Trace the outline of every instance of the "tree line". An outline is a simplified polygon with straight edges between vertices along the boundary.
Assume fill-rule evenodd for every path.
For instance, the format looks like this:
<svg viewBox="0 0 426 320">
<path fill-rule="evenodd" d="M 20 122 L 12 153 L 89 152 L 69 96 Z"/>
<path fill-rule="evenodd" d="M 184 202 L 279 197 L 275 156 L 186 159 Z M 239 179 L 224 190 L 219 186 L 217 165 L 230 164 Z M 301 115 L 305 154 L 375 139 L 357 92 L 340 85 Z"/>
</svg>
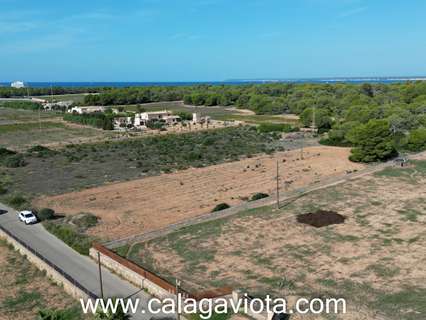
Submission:
<svg viewBox="0 0 426 320">
<path fill-rule="evenodd" d="M 26 97 L 27 96 L 39 96 L 52 95 L 70 94 L 91 93 L 97 93 L 110 90 L 112 89 L 109 87 L 51 87 L 36 88 L 32 87 L 24 88 L 0 87 L 0 98 Z"/>
</svg>

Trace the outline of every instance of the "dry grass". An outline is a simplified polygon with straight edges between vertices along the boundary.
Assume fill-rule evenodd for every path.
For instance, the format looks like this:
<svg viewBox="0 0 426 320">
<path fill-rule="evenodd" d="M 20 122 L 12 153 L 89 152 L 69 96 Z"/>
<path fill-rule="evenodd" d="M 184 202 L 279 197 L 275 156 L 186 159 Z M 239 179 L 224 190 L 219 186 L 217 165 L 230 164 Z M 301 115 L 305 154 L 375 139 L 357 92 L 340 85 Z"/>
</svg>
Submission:
<svg viewBox="0 0 426 320">
<path fill-rule="evenodd" d="M 162 238 L 133 246 L 128 254 L 129 258 L 158 272 L 168 278 L 179 277 L 190 290 L 200 290 L 217 286 L 229 285 L 246 289 L 253 294 L 261 296 L 267 294 L 301 296 L 341 296 L 346 297 L 351 313 L 341 319 L 374 319 L 377 313 L 383 314 L 386 319 L 403 319 L 418 320 L 423 319 L 426 312 L 426 228 L 426 160 L 406 169 L 389 168 L 380 173 L 355 180 L 344 184 L 314 192 L 285 205 L 279 211 L 268 207 L 243 212 L 234 217 L 193 226 Z M 316 209 L 326 209 L 336 211 L 347 217 L 346 223 L 318 229 L 296 222 L 296 215 Z M 360 310 L 365 316 L 357 315 Z"/>
<path fill-rule="evenodd" d="M 0 320 L 21 320 L 34 319 L 39 309 L 46 308 L 52 308 L 57 309 L 68 308 L 72 306 L 76 306 L 76 302 L 59 287 L 46 277 L 44 273 L 35 268 L 28 260 L 10 247 L 6 243 L 3 239 L 0 239 L 0 276 L 1 280 L 0 293 Z"/>
<path fill-rule="evenodd" d="M 50 207 L 63 214 L 69 215 L 81 212 L 90 212 L 101 218 L 100 224 L 91 230 L 91 234 L 101 237 L 114 239 L 153 230 L 196 216 L 209 212 L 219 203 L 226 203 L 236 205 L 243 203 L 252 195 L 259 192 L 272 194 L 276 184 L 276 160 L 280 163 L 282 188 L 292 189 L 313 183 L 325 177 L 342 175 L 347 170 L 362 169 L 363 165 L 351 163 L 347 160 L 349 149 L 320 146 L 305 149 L 304 160 L 300 160 L 300 150 L 277 153 L 272 156 L 262 156 L 250 158 L 239 161 L 201 168 L 194 168 L 170 174 L 165 174 L 122 183 L 118 183 L 57 196 L 41 198 L 34 203 L 40 207 Z"/>
</svg>

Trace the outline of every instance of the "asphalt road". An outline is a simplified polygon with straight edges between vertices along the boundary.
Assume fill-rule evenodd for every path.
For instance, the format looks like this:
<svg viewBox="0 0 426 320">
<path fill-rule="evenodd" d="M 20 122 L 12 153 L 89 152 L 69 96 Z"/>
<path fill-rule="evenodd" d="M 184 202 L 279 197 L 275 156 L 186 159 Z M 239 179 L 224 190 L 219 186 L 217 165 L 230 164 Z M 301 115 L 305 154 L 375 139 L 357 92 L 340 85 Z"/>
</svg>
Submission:
<svg viewBox="0 0 426 320">
<path fill-rule="evenodd" d="M 84 287 L 100 297 L 100 289 L 98 267 L 97 263 L 92 260 L 88 257 L 81 255 L 69 247 L 45 230 L 41 224 L 27 225 L 19 221 L 16 211 L 0 203 L 0 225 L 6 229 L 15 236 L 35 250 L 48 260 L 59 267 Z M 130 297 L 133 299 L 140 298 L 140 309 L 147 309 L 147 302 L 150 296 L 139 288 L 120 278 L 103 267 L 102 272 L 104 292 L 105 297 Z M 131 319 L 149 319 L 154 316 L 147 311 L 143 315 L 141 310 Z M 161 316 L 156 314 L 155 319 Z M 4 209 L 8 213 L 2 213 Z"/>
</svg>

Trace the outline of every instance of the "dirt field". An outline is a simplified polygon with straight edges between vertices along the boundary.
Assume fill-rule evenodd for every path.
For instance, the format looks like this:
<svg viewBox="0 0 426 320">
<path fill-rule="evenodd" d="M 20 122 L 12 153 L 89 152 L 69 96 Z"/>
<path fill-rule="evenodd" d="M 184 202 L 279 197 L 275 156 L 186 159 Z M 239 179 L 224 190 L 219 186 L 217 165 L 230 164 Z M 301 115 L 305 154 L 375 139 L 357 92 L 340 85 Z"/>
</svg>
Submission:
<svg viewBox="0 0 426 320">
<path fill-rule="evenodd" d="M 362 169 L 364 165 L 348 162 L 349 149 L 320 146 L 305 148 L 304 159 L 300 160 L 301 152 L 297 150 L 277 153 L 272 156 L 263 156 L 250 158 L 235 162 L 201 168 L 196 168 L 122 183 L 118 183 L 57 196 L 40 198 L 34 202 L 36 206 L 53 208 L 59 213 L 69 215 L 81 212 L 90 212 L 101 218 L 101 223 L 91 230 L 91 234 L 104 238 L 115 239 L 160 228 L 176 222 L 208 212 L 216 205 L 223 202 L 234 205 L 247 201 L 249 197 L 258 192 L 271 194 L 276 186 L 276 164 L 277 158 L 279 162 L 282 190 L 288 190 L 313 183 L 325 177 L 344 174 L 348 170 Z"/>
<path fill-rule="evenodd" d="M 0 238 L 0 275 L 1 279 L 0 294 L 0 320 L 23 320 L 34 319 L 39 309 L 50 308 L 56 309 L 68 308 L 72 306 L 76 306 L 74 313 L 76 317 L 69 320 L 82 318 L 78 313 L 78 307 L 76 301 L 66 294 L 63 290 L 48 279 L 44 274 L 34 267 L 31 263 L 18 253 L 7 246 L 6 242 Z"/>
<path fill-rule="evenodd" d="M 426 189 L 426 161 L 422 160 L 404 169 L 394 167 L 339 185 L 316 191 L 284 205 L 280 210 L 267 207 L 242 212 L 236 216 L 192 226 L 164 237 L 132 246 L 127 254 L 128 258 L 155 271 L 169 279 L 177 277 L 183 281 L 185 287 L 197 290 L 222 286 L 231 286 L 244 289 L 256 296 L 262 296 L 266 293 L 297 297 L 343 297 L 347 300 L 349 315 L 334 317 L 318 317 L 318 319 L 368 319 L 423 320 L 426 313 Z M 344 223 L 318 228 L 297 222 L 297 216 L 320 210 L 331 210 L 345 216 Z"/>
</svg>

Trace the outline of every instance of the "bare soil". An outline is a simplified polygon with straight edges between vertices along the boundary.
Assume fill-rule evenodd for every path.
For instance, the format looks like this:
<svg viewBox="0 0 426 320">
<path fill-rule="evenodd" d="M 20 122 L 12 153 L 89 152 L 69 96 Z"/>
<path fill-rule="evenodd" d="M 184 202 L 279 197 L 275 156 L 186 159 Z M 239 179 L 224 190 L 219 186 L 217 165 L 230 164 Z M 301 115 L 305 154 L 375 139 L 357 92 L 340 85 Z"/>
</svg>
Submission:
<svg viewBox="0 0 426 320">
<path fill-rule="evenodd" d="M 300 223 L 307 224 L 312 226 L 318 228 L 334 224 L 340 224 L 345 222 L 345 217 L 337 213 L 332 211 L 319 210 L 313 213 L 302 214 L 297 216 L 297 221 Z"/>
<path fill-rule="evenodd" d="M 209 212 L 219 203 L 227 203 L 232 206 L 246 202 L 251 195 L 260 192 L 272 194 L 276 187 L 276 164 L 278 160 L 280 171 L 280 183 L 282 190 L 289 190 L 316 182 L 326 177 L 342 175 L 346 172 L 362 169 L 363 165 L 348 161 L 349 149 L 322 146 L 305 148 L 302 159 L 300 150 L 280 152 L 270 156 L 266 155 L 245 159 L 240 161 L 200 168 L 194 168 L 173 173 L 103 186 L 56 196 L 38 198 L 34 203 L 37 207 L 51 207 L 61 214 L 70 215 L 88 211 L 101 218 L 100 225 L 90 230 L 91 234 L 106 239 L 115 239 L 154 230 L 189 218 Z"/>
<path fill-rule="evenodd" d="M 347 299 L 349 314 L 332 319 L 398 319 L 423 320 L 426 312 L 426 208 L 426 160 L 407 168 L 388 168 L 381 172 L 314 192 L 286 204 L 279 210 L 269 207 L 241 212 L 238 216 L 204 223 L 166 236 L 133 246 L 128 253 L 128 258 L 155 271 L 164 277 L 178 277 L 192 291 L 227 285 L 245 289 L 254 295 L 268 294 L 301 297 L 342 297 Z M 346 217 L 345 223 L 316 228 L 297 222 L 298 215 L 323 209 L 338 212 Z"/>
</svg>

